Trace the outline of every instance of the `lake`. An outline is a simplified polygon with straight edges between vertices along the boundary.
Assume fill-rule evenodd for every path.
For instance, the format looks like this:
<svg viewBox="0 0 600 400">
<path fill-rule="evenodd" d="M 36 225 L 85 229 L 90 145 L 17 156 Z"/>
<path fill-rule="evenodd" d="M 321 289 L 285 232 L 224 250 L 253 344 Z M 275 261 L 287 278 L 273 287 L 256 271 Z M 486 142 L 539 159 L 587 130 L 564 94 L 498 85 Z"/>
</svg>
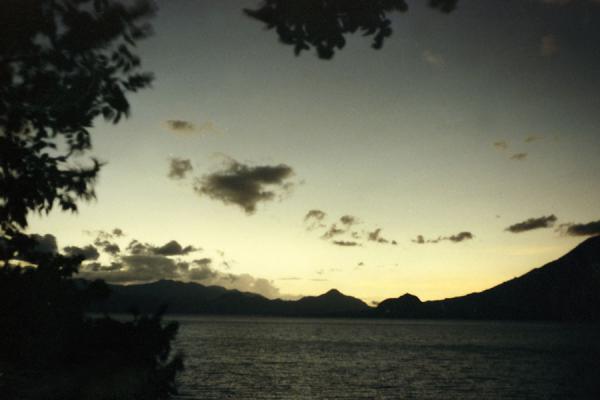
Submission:
<svg viewBox="0 0 600 400">
<path fill-rule="evenodd" d="M 186 368 L 180 378 L 180 399 L 249 399 L 573 399 L 600 399 L 600 338 L 598 325 L 508 322 L 433 321 L 216 317 L 178 317 L 180 328 L 176 347 L 184 353 Z"/>
</svg>

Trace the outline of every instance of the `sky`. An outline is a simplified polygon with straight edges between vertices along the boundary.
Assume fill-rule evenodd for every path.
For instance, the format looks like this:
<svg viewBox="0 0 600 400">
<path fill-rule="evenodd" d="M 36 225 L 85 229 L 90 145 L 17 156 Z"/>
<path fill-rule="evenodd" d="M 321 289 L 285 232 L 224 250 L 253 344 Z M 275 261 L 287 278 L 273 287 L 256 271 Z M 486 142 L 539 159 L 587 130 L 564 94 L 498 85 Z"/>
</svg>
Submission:
<svg viewBox="0 0 600 400">
<path fill-rule="evenodd" d="M 155 34 L 137 47 L 145 69 L 155 74 L 154 87 L 129 97 L 133 115 L 117 126 L 98 120 L 92 134 L 93 155 L 106 163 L 96 187 L 97 200 L 80 204 L 78 214 L 56 212 L 31 218 L 29 232 L 53 235 L 64 251 L 88 251 L 81 275 L 121 283 L 136 283 L 165 278 L 212 284 L 260 293 L 271 298 L 321 294 L 332 288 L 372 303 L 410 292 L 425 300 L 446 298 L 483 290 L 558 258 L 598 229 L 600 214 L 600 73 L 600 2 L 592 0 L 460 0 L 457 9 L 448 15 L 427 7 L 424 1 L 410 1 L 409 12 L 391 15 L 393 32 L 380 50 L 371 49 L 372 37 L 347 36 L 348 44 L 330 60 L 320 60 L 311 49 L 295 56 L 291 47 L 279 43 L 275 33 L 242 13 L 243 8 L 257 8 L 259 1 L 162 0 L 153 23 Z"/>
</svg>

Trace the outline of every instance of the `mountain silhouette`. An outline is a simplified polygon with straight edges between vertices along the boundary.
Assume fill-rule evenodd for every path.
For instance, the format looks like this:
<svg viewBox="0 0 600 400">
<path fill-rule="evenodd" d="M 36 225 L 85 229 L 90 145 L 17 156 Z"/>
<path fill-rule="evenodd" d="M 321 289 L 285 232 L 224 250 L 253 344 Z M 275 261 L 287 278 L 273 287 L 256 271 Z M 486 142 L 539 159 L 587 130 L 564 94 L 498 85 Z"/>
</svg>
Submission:
<svg viewBox="0 0 600 400">
<path fill-rule="evenodd" d="M 600 320 L 600 235 L 586 240 L 564 256 L 530 272 L 484 291 L 459 297 L 435 301 L 415 302 L 412 295 L 405 295 L 399 298 L 385 300 L 378 305 L 377 314 L 381 316 L 407 318 L 444 318 L 541 320 Z"/>
<path fill-rule="evenodd" d="M 102 312 L 128 312 L 133 309 L 143 312 L 153 312 L 164 304 L 168 304 L 168 312 L 180 314 L 221 314 L 323 317 L 327 316 L 395 318 L 446 318 L 536 320 L 600 320 L 600 235 L 586 240 L 564 256 L 530 272 L 484 291 L 448 299 L 422 302 L 418 297 L 408 293 L 396 298 L 384 300 L 374 309 L 359 299 L 345 295 L 335 289 L 318 296 L 310 296 L 295 300 L 268 299 L 258 294 L 230 290 L 220 287 L 166 280 L 137 285 L 110 285 L 113 293 L 108 300 L 94 305 L 91 311 Z"/>
<path fill-rule="evenodd" d="M 353 297 L 347 296 L 337 290 L 333 289 L 322 295 L 314 297 L 304 297 L 296 301 L 279 299 L 271 300 L 257 294 L 226 289 L 218 286 L 205 286 L 197 283 L 166 280 L 161 280 L 152 283 L 135 285 L 109 285 L 112 293 L 109 299 L 94 305 L 90 311 L 99 312 L 124 313 L 133 311 L 149 313 L 158 309 L 164 304 L 168 304 L 168 313 L 185 314 L 223 314 L 256 315 L 305 316 L 346 316 L 369 312 L 371 308 L 361 300 Z"/>
</svg>

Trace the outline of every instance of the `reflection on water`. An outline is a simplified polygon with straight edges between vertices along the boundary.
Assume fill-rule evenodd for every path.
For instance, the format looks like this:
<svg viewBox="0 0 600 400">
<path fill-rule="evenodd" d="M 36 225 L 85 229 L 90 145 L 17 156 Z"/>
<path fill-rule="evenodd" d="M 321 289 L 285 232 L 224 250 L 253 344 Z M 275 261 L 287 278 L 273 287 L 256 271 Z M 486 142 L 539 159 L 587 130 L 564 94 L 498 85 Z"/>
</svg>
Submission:
<svg viewBox="0 0 600 400">
<path fill-rule="evenodd" d="M 181 399 L 467 399 L 586 399 L 600 398 L 600 348 L 598 326 L 534 323 L 439 321 L 326 320 L 263 318 L 177 317 L 181 324 L 177 347 L 186 354 L 186 369 L 181 377 Z"/>
</svg>

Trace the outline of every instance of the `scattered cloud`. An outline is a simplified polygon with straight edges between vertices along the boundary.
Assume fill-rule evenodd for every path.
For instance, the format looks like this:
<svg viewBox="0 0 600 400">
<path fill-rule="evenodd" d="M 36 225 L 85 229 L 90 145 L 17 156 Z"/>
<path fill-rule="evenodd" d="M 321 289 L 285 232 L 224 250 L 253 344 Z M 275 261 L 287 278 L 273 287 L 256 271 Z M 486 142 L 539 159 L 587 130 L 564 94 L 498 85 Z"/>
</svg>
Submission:
<svg viewBox="0 0 600 400">
<path fill-rule="evenodd" d="M 165 123 L 168 129 L 175 133 L 182 134 L 187 134 L 198 133 L 196 134 L 213 133 L 220 134 L 224 132 L 217 128 L 214 122 L 209 120 L 205 122 L 200 125 L 197 125 L 189 121 L 183 120 L 167 120 Z"/>
<path fill-rule="evenodd" d="M 110 241 L 111 240 L 102 239 L 98 237 L 94 242 L 93 244 L 98 248 L 99 248 L 104 252 L 110 255 L 115 256 L 120 253 L 120 248 L 118 244 Z"/>
<path fill-rule="evenodd" d="M 69 256 L 78 256 L 83 257 L 84 260 L 97 260 L 100 255 L 98 251 L 94 245 L 88 245 L 84 247 L 70 246 L 63 248 L 64 253 Z"/>
<path fill-rule="evenodd" d="M 132 240 L 126 248 L 129 253 L 135 255 L 148 255 L 171 256 L 181 256 L 198 251 L 201 249 L 190 245 L 184 247 L 176 241 L 172 240 L 161 246 L 156 246 L 146 243 L 139 242 L 138 240 Z"/>
<path fill-rule="evenodd" d="M 340 222 L 344 225 L 348 227 L 350 227 L 354 225 L 359 223 L 359 220 L 355 217 L 351 215 L 345 215 L 340 218 Z"/>
<path fill-rule="evenodd" d="M 430 50 L 427 50 L 423 51 L 422 56 L 423 60 L 428 64 L 437 67 L 443 67 L 445 64 L 445 60 L 442 55 L 434 52 Z"/>
<path fill-rule="evenodd" d="M 283 164 L 272 166 L 250 166 L 242 164 L 234 160 L 230 160 L 228 166 L 224 169 L 196 179 L 194 190 L 200 195 L 204 195 L 221 201 L 225 204 L 239 205 L 247 214 L 252 214 L 256 211 L 256 207 L 259 202 L 270 201 L 281 195 L 290 191 L 293 185 L 287 180 L 295 173 L 290 166 Z"/>
<path fill-rule="evenodd" d="M 179 133 L 189 133 L 194 132 L 195 128 L 194 124 L 188 121 L 182 120 L 167 120 L 166 123 L 167 126 L 171 131 Z"/>
<path fill-rule="evenodd" d="M 569 223 L 560 225 L 559 230 L 568 235 L 573 236 L 591 236 L 600 235 L 600 220 L 587 223 Z"/>
<path fill-rule="evenodd" d="M 538 135 L 530 135 L 526 137 L 524 141 L 526 142 L 524 143 L 531 143 L 537 141 L 542 140 L 543 137 Z"/>
<path fill-rule="evenodd" d="M 446 238 L 445 239 L 455 243 L 461 242 L 466 240 L 470 240 L 474 237 L 472 233 L 470 232 L 461 232 L 455 235 L 452 235 Z"/>
<path fill-rule="evenodd" d="M 435 244 L 439 243 L 443 241 L 449 241 L 455 243 L 459 243 L 467 240 L 471 240 L 475 237 L 471 232 L 465 231 L 460 232 L 454 235 L 446 236 L 442 237 L 442 235 L 435 239 L 426 239 L 423 235 L 419 235 L 411 242 L 418 244 Z"/>
<path fill-rule="evenodd" d="M 352 241 L 334 241 L 332 242 L 334 245 L 348 247 L 361 246 L 358 242 Z"/>
<path fill-rule="evenodd" d="M 36 234 L 32 234 L 28 236 L 35 241 L 35 246 L 33 250 L 34 253 L 52 254 L 56 254 L 58 251 L 57 241 L 55 236 L 51 234 L 40 235 Z"/>
<path fill-rule="evenodd" d="M 304 221 L 307 226 L 307 230 L 313 230 L 317 228 L 323 227 L 327 226 L 322 223 L 322 220 L 326 217 L 326 213 L 320 210 L 316 209 L 312 209 L 304 216 Z"/>
<path fill-rule="evenodd" d="M 385 238 L 381 235 L 382 228 L 377 228 L 372 232 L 365 232 L 363 229 L 362 233 L 352 229 L 356 225 L 363 223 L 359 218 L 353 215 L 347 214 L 342 215 L 338 220 L 327 227 L 328 225 L 323 222 L 327 215 L 324 211 L 317 209 L 312 209 L 304 216 L 304 221 L 307 226 L 307 230 L 314 230 L 318 228 L 328 228 L 319 236 L 324 240 L 331 240 L 331 244 L 344 247 L 351 247 L 362 246 L 364 242 L 369 241 L 382 244 L 398 245 L 396 241 Z M 335 241 L 330 239 L 336 238 Z"/>
<path fill-rule="evenodd" d="M 544 228 L 548 228 L 552 227 L 557 220 L 557 216 L 553 215 L 544 216 L 537 218 L 530 218 L 526 220 L 512 225 L 506 228 L 505 230 L 514 233 L 520 233 L 532 230 Z"/>
<path fill-rule="evenodd" d="M 175 180 L 180 180 L 185 178 L 187 174 L 193 170 L 193 167 L 189 159 L 175 158 L 171 158 L 169 164 L 169 168 L 168 177 Z"/>
<path fill-rule="evenodd" d="M 528 153 L 515 153 L 517 154 L 513 154 L 510 158 L 512 160 L 518 161 L 522 161 L 526 159 L 528 155 Z"/>
<path fill-rule="evenodd" d="M 390 243 L 393 245 L 397 245 L 397 242 L 394 240 L 390 240 L 385 238 L 381 236 L 381 234 L 382 229 L 378 228 L 373 231 L 367 233 L 367 239 L 374 242 L 384 244 Z"/>
<path fill-rule="evenodd" d="M 496 149 L 504 151 L 505 150 L 508 148 L 508 143 L 505 141 L 498 141 L 493 144 Z"/>
<path fill-rule="evenodd" d="M 347 228 L 338 228 L 336 224 L 335 223 L 330 226 L 330 227 L 321 237 L 321 238 L 326 240 L 332 238 L 336 236 L 342 235 L 347 232 Z"/>
<path fill-rule="evenodd" d="M 280 297 L 279 289 L 270 280 L 255 277 L 249 274 L 234 274 L 215 269 L 213 259 L 206 257 L 188 261 L 172 257 L 189 255 L 195 249 L 190 246 L 183 247 L 176 241 L 172 240 L 161 246 L 157 247 L 134 240 L 126 248 L 124 252 L 116 256 L 116 260 L 106 265 L 96 261 L 83 263 L 79 276 L 86 279 L 103 279 L 111 283 L 140 283 L 166 279 L 197 282 L 206 285 L 215 285 L 246 292 L 257 293 L 270 298 Z"/>
<path fill-rule="evenodd" d="M 185 255 L 191 252 L 197 251 L 198 249 L 190 245 L 183 247 L 175 240 L 172 240 L 162 246 L 158 247 L 152 247 L 152 252 L 157 255 L 171 256 L 180 255 Z"/>
<path fill-rule="evenodd" d="M 549 57 L 554 55 L 559 52 L 559 45 L 557 40 L 555 36 L 551 34 L 549 34 L 542 37 L 541 41 L 540 50 L 541 55 L 545 57 Z"/>
</svg>

